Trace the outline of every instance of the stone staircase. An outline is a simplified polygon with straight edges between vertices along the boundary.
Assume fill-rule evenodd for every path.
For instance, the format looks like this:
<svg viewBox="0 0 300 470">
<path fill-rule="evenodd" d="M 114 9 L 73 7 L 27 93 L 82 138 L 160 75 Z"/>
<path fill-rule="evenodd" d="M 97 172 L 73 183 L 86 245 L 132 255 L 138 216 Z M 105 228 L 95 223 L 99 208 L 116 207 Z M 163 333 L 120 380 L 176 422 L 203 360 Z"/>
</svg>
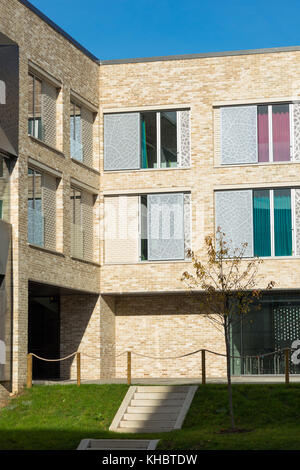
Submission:
<svg viewBox="0 0 300 470">
<path fill-rule="evenodd" d="M 131 386 L 128 391 L 109 429 L 112 431 L 123 433 L 142 433 L 167 432 L 176 429 L 180 429 L 187 413 L 189 409 L 195 393 L 198 387 L 196 386 Z"/>
</svg>

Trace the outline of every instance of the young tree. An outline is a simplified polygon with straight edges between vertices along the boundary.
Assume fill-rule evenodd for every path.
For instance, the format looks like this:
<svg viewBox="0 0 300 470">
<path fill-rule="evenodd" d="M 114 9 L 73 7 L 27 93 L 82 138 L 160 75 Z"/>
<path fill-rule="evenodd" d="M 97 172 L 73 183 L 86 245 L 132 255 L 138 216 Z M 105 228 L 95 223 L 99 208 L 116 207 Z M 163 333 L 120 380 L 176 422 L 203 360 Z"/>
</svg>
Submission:
<svg viewBox="0 0 300 470">
<path fill-rule="evenodd" d="M 224 334 L 226 355 L 228 395 L 231 426 L 230 430 L 236 431 L 233 407 L 231 377 L 230 336 L 231 327 L 249 312 L 252 304 L 260 298 L 263 291 L 256 286 L 260 283 L 259 266 L 264 262 L 256 256 L 250 260 L 243 257 L 248 243 L 243 243 L 239 248 L 232 248 L 232 241 L 227 241 L 225 233 L 218 227 L 216 234 L 215 244 L 212 236 L 206 236 L 205 241 L 207 256 L 203 263 L 191 250 L 189 254 L 193 263 L 194 273 L 184 272 L 181 280 L 192 290 L 202 291 L 201 295 L 196 297 L 196 301 L 200 311 Z M 266 285 L 266 290 L 272 289 L 275 283 L 271 281 Z"/>
</svg>

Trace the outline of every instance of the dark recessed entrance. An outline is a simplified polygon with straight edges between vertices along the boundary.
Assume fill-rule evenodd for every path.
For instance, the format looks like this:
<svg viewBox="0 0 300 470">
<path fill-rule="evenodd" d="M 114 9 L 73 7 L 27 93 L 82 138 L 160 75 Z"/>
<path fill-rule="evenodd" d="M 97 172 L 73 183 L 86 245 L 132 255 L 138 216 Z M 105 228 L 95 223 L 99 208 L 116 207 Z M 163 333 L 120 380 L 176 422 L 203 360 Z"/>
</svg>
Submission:
<svg viewBox="0 0 300 470">
<path fill-rule="evenodd" d="M 29 297 L 28 324 L 28 352 L 33 353 L 41 357 L 49 359 L 56 359 L 60 357 L 60 304 L 58 295 L 42 297 L 30 294 Z M 45 362 L 33 357 L 33 379 L 58 379 L 60 376 L 60 362 Z"/>
</svg>

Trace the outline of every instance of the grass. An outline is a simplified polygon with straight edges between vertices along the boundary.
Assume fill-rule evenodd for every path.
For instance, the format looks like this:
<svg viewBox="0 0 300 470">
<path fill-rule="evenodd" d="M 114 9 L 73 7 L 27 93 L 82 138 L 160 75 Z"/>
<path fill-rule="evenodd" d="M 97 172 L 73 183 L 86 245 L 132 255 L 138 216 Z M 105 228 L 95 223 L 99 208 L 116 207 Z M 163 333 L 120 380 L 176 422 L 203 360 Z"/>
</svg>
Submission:
<svg viewBox="0 0 300 470">
<path fill-rule="evenodd" d="M 167 450 L 196 449 L 211 450 L 300 450 L 300 384 L 282 385 L 233 385 L 233 399 L 237 426 L 252 431 L 239 434 L 218 434 L 221 430 L 229 427 L 229 418 L 227 400 L 227 389 L 225 385 L 209 385 L 199 387 L 182 429 L 168 433 L 146 434 L 139 434 L 139 438 L 145 437 L 161 439 L 157 448 Z M 138 438 L 135 434 L 117 434 L 108 431 L 109 426 L 127 390 L 127 385 L 70 385 L 36 386 L 26 390 L 19 396 L 11 400 L 9 405 L 0 411 L 0 450 L 75 450 L 82 438 Z"/>
</svg>

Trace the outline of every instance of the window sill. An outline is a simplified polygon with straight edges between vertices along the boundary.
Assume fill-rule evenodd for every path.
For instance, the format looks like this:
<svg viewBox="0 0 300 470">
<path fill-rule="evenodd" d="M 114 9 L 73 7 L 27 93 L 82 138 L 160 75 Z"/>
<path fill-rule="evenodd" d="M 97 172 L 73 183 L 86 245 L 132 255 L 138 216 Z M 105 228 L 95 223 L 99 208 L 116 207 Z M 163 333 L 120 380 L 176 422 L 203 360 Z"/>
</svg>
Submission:
<svg viewBox="0 0 300 470">
<path fill-rule="evenodd" d="M 186 259 L 184 260 L 161 260 L 153 261 L 155 260 L 150 261 L 146 260 L 145 261 L 133 262 L 129 262 L 109 263 L 104 263 L 103 266 L 111 266 L 128 265 L 137 266 L 148 265 L 148 266 L 152 264 L 156 265 L 159 264 L 175 264 L 190 263 L 192 259 Z"/>
<path fill-rule="evenodd" d="M 267 162 L 263 162 L 247 163 L 227 164 L 222 164 L 214 165 L 214 168 L 223 168 L 221 169 L 227 168 L 246 167 L 244 166 L 251 167 L 256 167 L 267 166 L 271 167 L 277 165 L 288 165 L 299 164 L 300 162 L 300 161 L 290 160 L 291 161 L 287 161 Z"/>
<path fill-rule="evenodd" d="M 100 264 L 99 263 L 84 259 L 85 258 L 74 257 L 76 256 L 71 256 L 71 258 L 72 260 L 81 262 L 95 266 L 100 267 Z"/>
<path fill-rule="evenodd" d="M 97 174 L 100 175 L 100 172 L 94 168 L 90 166 L 85 164 L 85 163 L 78 160 L 72 157 L 70 157 L 72 162 L 75 162 L 73 163 L 80 165 L 78 166 L 84 167 L 84 168 Z"/>
<path fill-rule="evenodd" d="M 151 168 L 131 169 L 126 169 L 120 170 L 122 169 L 114 170 L 103 170 L 104 175 L 105 174 L 122 173 L 126 173 L 130 172 L 135 173 L 147 172 L 154 171 L 173 171 L 186 170 L 190 170 L 191 168 L 191 166 L 187 167 L 178 167 L 158 168 Z"/>
<path fill-rule="evenodd" d="M 35 137 L 30 134 L 27 135 L 29 136 L 32 141 L 41 145 L 55 152 L 61 156 L 64 157 L 64 153 L 55 147 L 50 145 L 39 139 Z"/>
<path fill-rule="evenodd" d="M 65 255 L 61 252 L 57 252 L 59 251 L 54 250 L 41 246 L 30 243 L 27 243 L 29 247 L 35 249 L 51 254 L 63 257 L 65 257 Z"/>
</svg>

